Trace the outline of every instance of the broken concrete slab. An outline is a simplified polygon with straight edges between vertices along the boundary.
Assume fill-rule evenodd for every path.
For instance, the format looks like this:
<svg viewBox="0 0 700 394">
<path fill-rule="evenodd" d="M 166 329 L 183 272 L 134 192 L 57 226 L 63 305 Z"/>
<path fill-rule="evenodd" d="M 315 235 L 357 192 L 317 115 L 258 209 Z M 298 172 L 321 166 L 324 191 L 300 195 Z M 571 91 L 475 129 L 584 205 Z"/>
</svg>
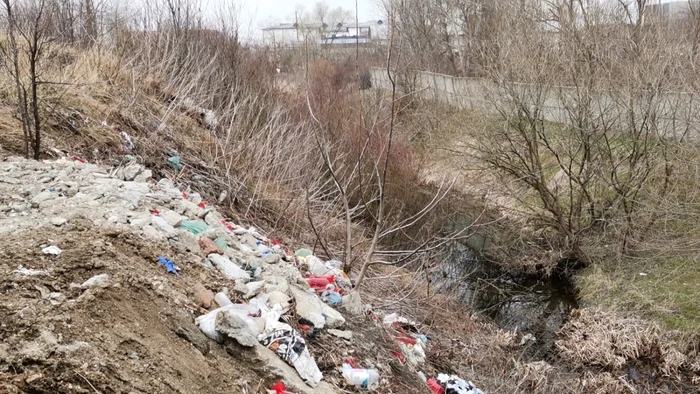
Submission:
<svg viewBox="0 0 700 394">
<path fill-rule="evenodd" d="M 170 226 L 174 227 L 178 227 L 182 222 L 185 218 L 176 212 L 172 210 L 165 210 L 160 213 L 160 217 L 162 217 Z"/>
<path fill-rule="evenodd" d="M 296 302 L 296 311 L 297 315 L 311 322 L 316 329 L 322 329 L 326 324 L 326 319 L 324 315 L 324 311 L 322 305 L 322 301 L 314 294 L 308 293 L 295 286 L 291 286 L 290 289 L 292 295 Z"/>
<path fill-rule="evenodd" d="M 235 314 L 223 312 L 219 312 L 216 317 L 216 323 L 215 328 L 218 333 L 235 341 L 242 346 L 247 347 L 253 347 L 258 344 L 257 333 L 253 331 L 243 318 Z"/>
</svg>

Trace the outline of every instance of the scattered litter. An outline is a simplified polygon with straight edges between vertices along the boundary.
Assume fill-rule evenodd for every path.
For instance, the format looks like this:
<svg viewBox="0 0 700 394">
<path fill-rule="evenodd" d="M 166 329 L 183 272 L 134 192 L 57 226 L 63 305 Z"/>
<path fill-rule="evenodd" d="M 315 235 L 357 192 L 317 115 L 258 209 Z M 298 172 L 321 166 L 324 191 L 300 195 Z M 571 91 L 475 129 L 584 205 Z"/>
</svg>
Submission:
<svg viewBox="0 0 700 394">
<path fill-rule="evenodd" d="M 313 255 L 311 255 L 304 258 L 303 259 L 308 266 L 308 270 L 314 275 L 319 276 L 325 276 L 333 273 L 333 270 L 328 268 L 319 258 Z"/>
<path fill-rule="evenodd" d="M 360 369 L 356 367 L 353 359 L 346 359 L 343 364 L 343 375 L 350 384 L 362 388 L 367 388 L 379 380 L 379 372 L 375 369 Z"/>
<path fill-rule="evenodd" d="M 313 252 L 310 250 L 306 248 L 302 248 L 300 249 L 299 249 L 295 252 L 295 256 L 298 257 L 305 258 L 309 256 L 313 255 Z"/>
<path fill-rule="evenodd" d="M 533 334 L 529 333 L 522 336 L 520 344 L 521 346 L 524 345 L 529 342 L 535 343 L 536 342 L 536 338 Z"/>
<path fill-rule="evenodd" d="M 346 331 L 335 329 L 327 329 L 328 333 L 335 336 L 343 339 L 350 340 L 352 339 L 352 332 L 350 331 Z"/>
<path fill-rule="evenodd" d="M 224 307 L 230 305 L 232 305 L 232 303 L 226 294 L 222 292 L 218 292 L 214 297 L 214 299 L 219 307 Z"/>
<path fill-rule="evenodd" d="M 272 250 L 261 242 L 262 241 L 256 241 L 257 248 L 256 248 L 258 252 L 259 252 L 263 255 L 266 255 L 272 253 Z"/>
<path fill-rule="evenodd" d="M 305 341 L 297 331 L 289 327 L 289 329 L 277 329 L 263 336 L 260 342 L 265 346 L 274 351 L 284 360 L 295 368 L 302 379 L 303 379 L 312 387 L 316 387 L 322 378 L 322 374 L 313 358 L 310 354 Z"/>
<path fill-rule="evenodd" d="M 402 362 L 405 362 L 406 359 L 404 355 L 403 356 L 400 352 L 394 351 L 392 350 L 391 352 L 394 357 L 395 357 Z"/>
<path fill-rule="evenodd" d="M 342 303 L 342 298 L 341 294 L 334 290 L 325 290 L 321 295 L 321 300 L 329 304 L 330 305 L 338 305 Z"/>
<path fill-rule="evenodd" d="M 60 256 L 62 252 L 62 250 L 58 247 L 54 245 L 51 245 L 51 246 L 43 248 L 42 251 L 45 254 Z"/>
<path fill-rule="evenodd" d="M 224 219 L 222 219 L 220 223 L 230 231 L 234 231 L 235 227 L 234 225 L 228 222 Z"/>
<path fill-rule="evenodd" d="M 286 387 L 283 382 L 279 382 L 275 384 L 268 391 L 269 394 L 294 394 L 294 393 L 286 391 Z"/>
<path fill-rule="evenodd" d="M 209 238 L 204 236 L 201 236 L 198 243 L 203 254 L 207 256 L 210 254 L 223 254 L 223 249 L 219 245 Z"/>
<path fill-rule="evenodd" d="M 173 156 L 167 159 L 167 161 L 168 165 L 172 168 L 177 171 L 181 171 L 182 167 L 180 156 Z"/>
<path fill-rule="evenodd" d="M 30 269 L 26 268 L 21 265 L 19 265 L 17 269 L 12 271 L 12 273 L 13 273 L 26 276 L 47 276 L 51 275 L 46 271 L 44 270 L 40 270 Z"/>
<path fill-rule="evenodd" d="M 257 324 L 247 315 L 256 312 L 252 306 L 243 304 L 231 304 L 213 310 L 196 318 L 195 321 L 202 332 L 208 337 L 216 342 L 221 343 L 224 339 L 221 334 L 217 332 L 216 327 L 217 315 L 220 313 L 227 313 L 239 316 L 245 321 L 254 332 L 258 332 Z"/>
<path fill-rule="evenodd" d="M 433 393 L 438 394 L 444 394 L 445 390 L 434 378 L 429 378 L 426 383 Z"/>
<path fill-rule="evenodd" d="M 328 285 L 332 285 L 335 281 L 335 277 L 333 275 L 329 276 L 321 276 L 317 277 L 317 276 L 312 275 L 306 279 L 307 282 L 311 288 L 316 289 L 320 289 L 325 290 Z"/>
<path fill-rule="evenodd" d="M 218 202 L 221 204 L 223 203 L 226 198 L 228 194 L 229 193 L 225 190 L 221 192 L 218 198 Z"/>
<path fill-rule="evenodd" d="M 171 273 L 175 275 L 179 275 L 178 270 L 173 261 L 169 260 L 164 257 L 159 257 L 157 260 L 158 263 L 165 266 L 166 267 L 166 271 L 167 273 Z"/>
<path fill-rule="evenodd" d="M 207 257 L 217 269 L 225 276 L 229 279 L 233 280 L 246 279 L 246 280 L 250 279 L 250 275 L 236 264 L 231 261 L 228 257 L 217 254 L 211 254 Z"/>
<path fill-rule="evenodd" d="M 435 379 L 428 379 L 427 384 L 435 394 L 483 394 L 483 392 L 475 386 L 472 382 L 468 382 L 455 375 L 439 374 Z"/>
<path fill-rule="evenodd" d="M 417 323 L 409 320 L 404 317 L 400 316 L 396 313 L 391 313 L 393 314 L 386 315 L 383 320 L 384 325 L 390 326 L 395 329 L 399 329 L 410 332 L 420 332 L 417 328 Z"/>
<path fill-rule="evenodd" d="M 218 246 L 224 251 L 228 249 L 229 246 L 228 245 L 225 239 L 221 237 L 217 237 L 219 238 L 214 239 L 214 243 Z"/>
<path fill-rule="evenodd" d="M 123 131 L 120 134 L 122 138 L 123 142 L 124 152 L 128 152 L 132 151 L 135 147 L 130 135 Z"/>
<path fill-rule="evenodd" d="M 194 234 L 198 235 L 205 232 L 209 227 L 205 222 L 197 220 L 183 220 L 179 226 Z"/>
<path fill-rule="evenodd" d="M 648 274 L 644 272 L 640 272 L 639 275 L 642 276 L 647 276 Z"/>
</svg>

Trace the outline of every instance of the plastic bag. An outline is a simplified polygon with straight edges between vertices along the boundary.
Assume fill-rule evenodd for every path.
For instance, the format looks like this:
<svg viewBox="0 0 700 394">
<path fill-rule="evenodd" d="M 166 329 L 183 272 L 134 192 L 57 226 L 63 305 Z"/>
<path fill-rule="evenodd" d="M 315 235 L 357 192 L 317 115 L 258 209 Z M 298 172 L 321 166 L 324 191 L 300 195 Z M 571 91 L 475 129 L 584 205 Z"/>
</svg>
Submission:
<svg viewBox="0 0 700 394">
<path fill-rule="evenodd" d="M 439 374 L 438 375 L 435 380 L 445 389 L 444 394 L 483 394 L 483 392 L 475 386 L 472 382 L 468 382 L 462 379 L 455 375 Z"/>
<path fill-rule="evenodd" d="M 260 333 L 256 323 L 247 315 L 252 312 L 250 305 L 240 304 L 232 304 L 218 308 L 196 318 L 195 321 L 202 332 L 211 339 L 219 343 L 223 342 L 223 338 L 216 330 L 216 318 L 219 312 L 236 314 L 244 319 L 246 323 L 256 333 Z"/>
<path fill-rule="evenodd" d="M 203 233 L 208 229 L 208 225 L 205 222 L 197 220 L 183 220 L 179 226 L 183 228 L 196 235 Z"/>
<path fill-rule="evenodd" d="M 311 273 L 316 276 L 324 276 L 332 273 L 332 269 L 329 269 L 322 261 L 322 260 L 317 257 L 312 255 L 305 258 L 306 262 Z"/>
<path fill-rule="evenodd" d="M 263 345 L 274 351 L 285 361 L 296 369 L 301 378 L 305 380 L 312 387 L 316 387 L 322 378 L 322 374 L 309 352 L 304 339 L 295 329 L 281 329 L 275 330 L 264 336 L 261 341 Z"/>
<path fill-rule="evenodd" d="M 295 252 L 295 256 L 298 257 L 305 258 L 309 256 L 313 255 L 313 252 L 310 250 L 306 248 L 302 248 L 300 249 L 299 249 Z"/>
<path fill-rule="evenodd" d="M 325 302 L 330 305 L 338 305 L 342 303 L 342 298 L 340 294 L 336 291 L 332 290 L 325 290 L 321 295 L 321 300 Z"/>
</svg>

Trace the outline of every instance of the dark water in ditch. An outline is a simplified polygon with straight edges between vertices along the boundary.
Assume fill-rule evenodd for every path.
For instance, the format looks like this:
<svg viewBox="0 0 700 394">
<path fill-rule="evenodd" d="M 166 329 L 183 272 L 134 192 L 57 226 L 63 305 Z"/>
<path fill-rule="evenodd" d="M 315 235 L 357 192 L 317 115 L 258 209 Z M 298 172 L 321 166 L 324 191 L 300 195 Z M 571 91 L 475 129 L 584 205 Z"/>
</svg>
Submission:
<svg viewBox="0 0 700 394">
<path fill-rule="evenodd" d="M 466 246 L 455 242 L 446 248 L 447 256 L 440 268 L 433 272 L 432 277 L 438 291 L 455 293 L 468 305 L 478 313 L 491 318 L 503 329 L 512 331 L 517 329 L 522 335 L 531 334 L 536 339 L 526 343 L 526 354 L 529 359 L 548 359 L 552 353 L 556 332 L 563 324 L 572 309 L 577 307 L 577 300 L 568 281 L 555 278 L 545 279 L 506 272 L 496 265 L 481 258 Z"/>
</svg>

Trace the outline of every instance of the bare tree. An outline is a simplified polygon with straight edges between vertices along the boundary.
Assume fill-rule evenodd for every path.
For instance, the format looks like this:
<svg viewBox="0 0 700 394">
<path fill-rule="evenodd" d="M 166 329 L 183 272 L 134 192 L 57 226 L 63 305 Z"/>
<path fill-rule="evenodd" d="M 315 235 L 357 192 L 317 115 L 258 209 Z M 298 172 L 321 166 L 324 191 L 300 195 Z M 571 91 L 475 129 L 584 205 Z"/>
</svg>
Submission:
<svg viewBox="0 0 700 394">
<path fill-rule="evenodd" d="M 9 47 L 5 44 L 0 45 L 5 59 L 11 58 L 11 65 L 5 64 L 7 70 L 13 75 L 17 96 L 17 103 L 24 133 L 25 154 L 28 158 L 31 154 L 36 159 L 40 159 L 41 151 L 42 124 L 40 114 L 40 99 L 38 90 L 40 83 L 40 61 L 52 39 L 48 34 L 53 30 L 52 20 L 47 14 L 48 0 L 32 0 L 14 4 L 9 0 L 3 0 L 4 9 L 8 27 Z M 24 70 L 24 64 L 28 66 L 28 70 Z"/>
</svg>

